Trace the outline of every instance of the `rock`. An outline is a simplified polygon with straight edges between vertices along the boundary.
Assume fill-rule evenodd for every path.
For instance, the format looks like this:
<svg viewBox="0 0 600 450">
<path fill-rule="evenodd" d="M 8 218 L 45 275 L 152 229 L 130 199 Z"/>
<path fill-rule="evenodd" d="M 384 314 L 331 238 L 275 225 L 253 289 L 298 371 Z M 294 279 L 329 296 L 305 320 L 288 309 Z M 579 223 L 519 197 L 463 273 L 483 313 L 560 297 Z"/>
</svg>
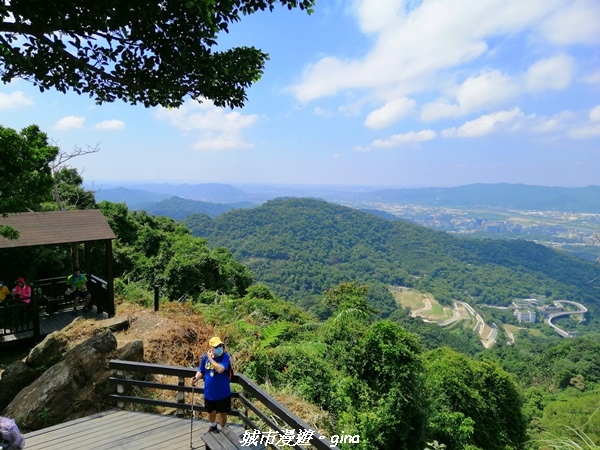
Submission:
<svg viewBox="0 0 600 450">
<path fill-rule="evenodd" d="M 68 340 L 66 334 L 62 331 L 56 331 L 47 336 L 43 341 L 32 349 L 25 360 L 25 364 L 33 368 L 48 368 L 61 360 L 68 348 Z"/>
<path fill-rule="evenodd" d="M 118 349 L 116 359 L 119 359 L 129 361 L 143 361 L 144 353 L 144 345 L 142 340 L 136 340 L 126 344 L 122 347 Z"/>
<path fill-rule="evenodd" d="M 130 320 L 126 318 L 113 318 L 106 320 L 102 321 L 102 329 L 108 329 L 113 332 L 122 331 L 129 329 L 130 325 Z"/>
<path fill-rule="evenodd" d="M 78 415 L 85 415 L 105 409 L 107 398 L 96 397 L 94 386 L 107 384 L 109 374 L 108 365 L 108 360 L 112 352 L 116 349 L 117 341 L 113 334 L 108 330 L 90 338 L 66 354 L 64 360 L 58 363 L 47 370 L 27 387 L 21 390 L 4 411 L 5 415 L 20 418 L 20 426 L 26 429 L 38 429 L 60 423 Z"/>
<path fill-rule="evenodd" d="M 2 374 L 2 378 L 0 380 L 0 411 L 6 407 L 20 391 L 34 381 L 39 376 L 40 371 L 27 366 L 24 362 L 19 360 L 9 365 Z"/>
</svg>

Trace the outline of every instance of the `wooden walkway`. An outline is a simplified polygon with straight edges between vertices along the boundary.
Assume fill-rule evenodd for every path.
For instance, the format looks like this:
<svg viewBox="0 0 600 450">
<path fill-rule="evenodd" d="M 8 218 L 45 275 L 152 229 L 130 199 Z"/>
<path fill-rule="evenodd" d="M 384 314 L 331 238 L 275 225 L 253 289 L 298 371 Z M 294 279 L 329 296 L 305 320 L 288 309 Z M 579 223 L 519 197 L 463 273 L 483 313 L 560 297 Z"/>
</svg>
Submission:
<svg viewBox="0 0 600 450">
<path fill-rule="evenodd" d="M 85 313 L 79 310 L 76 316 L 72 314 L 72 309 L 62 310 L 51 315 L 44 315 L 40 316 L 40 333 L 42 338 L 51 333 L 62 329 L 71 323 L 78 317 L 83 317 L 87 319 L 100 320 L 107 319 L 108 317 L 107 313 L 97 314 L 95 308 Z M 0 340 L 7 342 L 33 337 L 33 331 L 26 331 L 3 335 Z"/>
<path fill-rule="evenodd" d="M 131 450 L 158 449 L 165 450 L 206 449 L 201 437 L 208 431 L 208 422 L 201 419 L 194 419 L 193 423 L 192 446 L 190 446 L 190 433 L 192 429 L 191 419 L 174 416 L 140 412 L 126 411 L 115 409 L 32 432 L 24 435 L 27 450 L 111 450 L 124 449 Z M 239 428 L 240 436 L 244 434 L 243 426 L 229 423 L 228 427 L 235 429 Z"/>
</svg>

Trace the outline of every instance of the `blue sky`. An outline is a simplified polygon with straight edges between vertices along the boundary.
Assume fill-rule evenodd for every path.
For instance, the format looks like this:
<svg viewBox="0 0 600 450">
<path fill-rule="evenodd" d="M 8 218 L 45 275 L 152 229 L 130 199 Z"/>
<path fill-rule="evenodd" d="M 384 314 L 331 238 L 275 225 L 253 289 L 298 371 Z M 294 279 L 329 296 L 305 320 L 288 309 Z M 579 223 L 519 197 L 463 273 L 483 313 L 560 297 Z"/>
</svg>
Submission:
<svg viewBox="0 0 600 450">
<path fill-rule="evenodd" d="M 248 102 L 242 110 L 218 109 L 209 102 L 188 101 L 178 110 L 127 105 L 121 102 L 97 106 L 91 98 L 49 91 L 41 93 L 28 82 L 17 80 L 0 87 L 0 125 L 19 129 L 35 122 L 65 151 L 98 146 L 99 152 L 71 160 L 89 183 L 102 184 L 124 182 L 330 184 L 413 187 L 505 182 L 552 186 L 600 185 L 600 4 L 599 0 L 317 0 L 314 15 L 283 9 L 242 18 L 219 42 L 219 46 L 253 45 L 271 54 L 263 78 L 248 91 Z"/>
</svg>

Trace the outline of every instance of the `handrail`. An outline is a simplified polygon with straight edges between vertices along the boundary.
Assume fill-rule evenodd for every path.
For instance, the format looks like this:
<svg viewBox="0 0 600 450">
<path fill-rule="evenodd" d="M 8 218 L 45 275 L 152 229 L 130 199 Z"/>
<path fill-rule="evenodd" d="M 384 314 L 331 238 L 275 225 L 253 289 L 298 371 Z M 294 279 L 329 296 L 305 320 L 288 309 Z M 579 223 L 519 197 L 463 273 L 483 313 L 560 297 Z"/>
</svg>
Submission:
<svg viewBox="0 0 600 450">
<path fill-rule="evenodd" d="M 185 379 L 193 377 L 198 371 L 194 368 L 119 360 L 112 360 L 108 363 L 110 369 L 117 371 L 117 376 L 109 378 L 109 382 L 117 385 L 117 394 L 111 394 L 110 397 L 116 400 L 121 408 L 123 403 L 140 403 L 150 405 L 174 407 L 181 411 L 191 409 L 192 405 L 184 403 L 184 393 L 195 392 L 203 392 L 203 388 L 194 388 L 185 385 Z M 293 430 L 313 430 L 313 435 L 310 441 L 311 446 L 318 450 L 338 450 L 329 440 L 325 438 L 314 428 L 298 417 L 257 385 L 254 381 L 241 374 L 233 374 L 232 383 L 239 385 L 242 389 L 241 393 L 232 392 L 232 397 L 238 399 L 244 407 L 244 411 L 233 410 L 231 414 L 240 418 L 247 427 L 259 429 L 248 415 L 248 409 L 250 410 L 272 429 L 281 433 L 283 431 L 272 418 L 263 413 L 254 403 L 258 401 L 272 413 Z M 148 398 L 125 396 L 125 385 L 169 390 L 178 392 L 178 403 Z M 123 372 L 135 372 L 147 374 L 154 374 L 178 377 L 178 385 L 126 379 Z M 302 450 L 308 447 L 297 445 L 293 446 L 287 445 L 286 449 L 290 447 Z M 204 407 L 194 406 L 196 411 L 205 411 Z M 271 449 L 279 449 L 274 445 L 270 444 Z M 248 398 L 255 398 L 254 402 Z"/>
</svg>

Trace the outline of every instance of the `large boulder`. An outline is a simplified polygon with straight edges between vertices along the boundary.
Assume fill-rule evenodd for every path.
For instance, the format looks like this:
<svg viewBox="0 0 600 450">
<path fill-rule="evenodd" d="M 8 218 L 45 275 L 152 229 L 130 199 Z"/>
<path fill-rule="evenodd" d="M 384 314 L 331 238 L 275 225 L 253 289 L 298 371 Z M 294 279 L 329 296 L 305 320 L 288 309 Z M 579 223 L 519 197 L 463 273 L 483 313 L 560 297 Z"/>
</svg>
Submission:
<svg viewBox="0 0 600 450">
<path fill-rule="evenodd" d="M 119 348 L 115 356 L 116 359 L 124 360 L 129 361 L 136 361 L 140 362 L 143 361 L 144 355 L 144 344 L 142 340 L 136 340 L 128 343 Z"/>
<path fill-rule="evenodd" d="M 103 395 L 99 396 L 95 392 L 106 390 L 101 388 L 96 389 L 100 384 L 103 388 L 109 376 L 108 361 L 111 354 L 117 347 L 117 340 L 111 331 L 107 330 L 90 338 L 67 353 L 63 360 L 48 369 L 27 387 L 21 390 L 4 411 L 5 415 L 12 417 L 19 417 L 21 427 L 25 429 L 37 429 L 60 423 L 78 416 L 85 416 L 106 409 L 107 398 Z"/>
<path fill-rule="evenodd" d="M 22 389 L 34 381 L 42 373 L 47 369 L 62 359 L 68 348 L 68 339 L 66 334 L 62 331 L 57 331 L 49 335 L 39 344 L 32 349 L 24 361 L 17 361 L 11 364 L 2 374 L 0 381 L 0 410 L 4 409 L 15 397 Z"/>
<path fill-rule="evenodd" d="M 60 361 L 68 350 L 69 342 L 67 335 L 62 331 L 57 331 L 50 334 L 39 344 L 33 348 L 25 359 L 25 364 L 30 367 L 35 368 L 48 368 Z"/>
<path fill-rule="evenodd" d="M 19 360 L 10 364 L 2 373 L 0 380 L 0 411 L 4 409 L 15 397 L 21 390 L 37 379 L 41 372 L 38 370 L 28 366 L 23 361 Z"/>
</svg>

